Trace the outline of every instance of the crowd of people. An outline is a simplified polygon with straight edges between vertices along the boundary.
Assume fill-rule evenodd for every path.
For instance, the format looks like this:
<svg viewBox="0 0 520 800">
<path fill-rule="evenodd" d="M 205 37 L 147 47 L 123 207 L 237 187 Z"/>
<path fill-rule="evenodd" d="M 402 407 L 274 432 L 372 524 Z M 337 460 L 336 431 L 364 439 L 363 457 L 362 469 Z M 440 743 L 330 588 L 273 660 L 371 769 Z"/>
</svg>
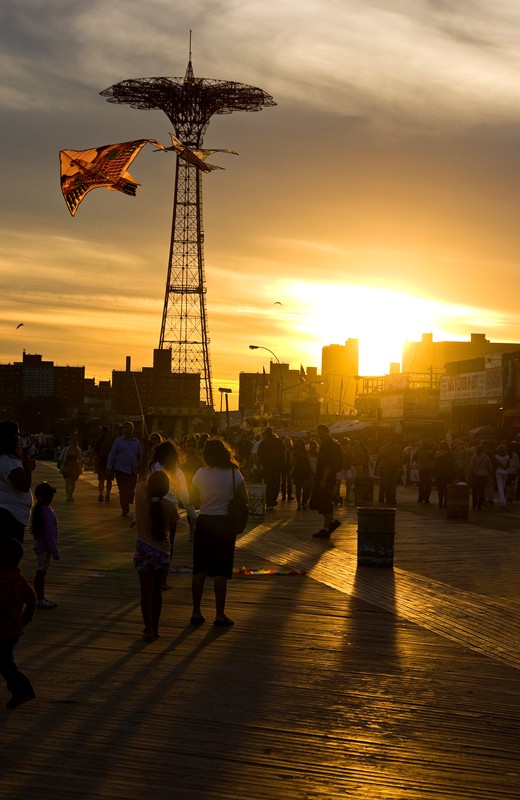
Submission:
<svg viewBox="0 0 520 800">
<path fill-rule="evenodd" d="M 185 511 L 193 550 L 191 626 L 200 626 L 206 622 L 202 607 L 206 578 L 213 580 L 215 613 L 213 626 L 230 627 L 235 623 L 226 613 L 227 584 L 232 575 L 236 535 L 230 528 L 229 503 L 235 496 L 248 503 L 247 481 L 265 484 L 266 512 L 272 512 L 279 503 L 294 503 L 296 512 L 316 511 L 323 519 L 322 526 L 312 537 L 327 540 L 342 523 L 334 516 L 335 508 L 349 502 L 356 479 L 379 477 L 379 503 L 396 505 L 398 485 L 417 486 L 417 503 L 428 504 L 435 487 L 440 508 L 447 508 L 448 486 L 455 482 L 470 483 L 473 510 L 494 503 L 495 491 L 501 506 L 514 502 L 519 493 L 520 443 L 453 448 L 446 439 L 435 444 L 427 439 L 402 447 L 397 439 L 387 438 L 371 460 L 368 448 L 360 440 L 334 439 L 326 425 L 318 425 L 315 436 L 306 437 L 279 436 L 267 426 L 260 436 L 242 432 L 232 445 L 216 430 L 176 442 L 155 431 L 143 444 L 135 435 L 133 422 L 126 422 L 116 437 L 104 426 L 94 444 L 80 443 L 76 434 L 58 451 L 57 466 L 63 477 L 66 500 L 73 503 L 77 480 L 85 468 L 96 471 L 99 503 L 110 503 L 113 484 L 117 486 L 122 517 L 130 516 L 130 507 L 135 503 L 132 526 L 135 530 L 134 567 L 138 575 L 144 642 L 151 642 L 158 638 L 163 594 L 169 587 L 168 578 L 180 508 Z M 59 560 L 58 521 L 52 505 L 57 488 L 44 481 L 31 490 L 32 474 L 36 463 L 30 442 L 24 441 L 15 422 L 0 422 L 0 671 L 12 695 L 6 706 L 12 709 L 36 696 L 28 678 L 17 669 L 12 652 L 24 628 L 32 619 L 35 609 L 55 609 L 57 604 L 46 597 L 46 577 L 52 559 Z M 36 564 L 32 586 L 19 570 L 26 528 L 31 531 Z"/>
</svg>

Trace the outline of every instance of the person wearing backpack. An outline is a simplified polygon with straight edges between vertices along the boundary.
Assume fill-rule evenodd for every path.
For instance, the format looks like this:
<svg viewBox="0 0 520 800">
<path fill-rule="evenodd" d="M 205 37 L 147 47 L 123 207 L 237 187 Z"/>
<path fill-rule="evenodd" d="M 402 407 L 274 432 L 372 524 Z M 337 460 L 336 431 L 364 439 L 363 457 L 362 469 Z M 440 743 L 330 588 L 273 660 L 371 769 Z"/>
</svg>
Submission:
<svg viewBox="0 0 520 800">
<path fill-rule="evenodd" d="M 309 508 L 323 515 L 323 526 L 317 533 L 313 534 L 313 538 L 320 538 L 327 539 L 341 524 L 338 519 L 333 519 L 333 500 L 337 477 L 337 473 L 343 469 L 343 453 L 338 442 L 331 437 L 328 427 L 321 423 L 317 428 L 317 433 L 320 443 L 314 484 L 309 504 Z"/>
</svg>

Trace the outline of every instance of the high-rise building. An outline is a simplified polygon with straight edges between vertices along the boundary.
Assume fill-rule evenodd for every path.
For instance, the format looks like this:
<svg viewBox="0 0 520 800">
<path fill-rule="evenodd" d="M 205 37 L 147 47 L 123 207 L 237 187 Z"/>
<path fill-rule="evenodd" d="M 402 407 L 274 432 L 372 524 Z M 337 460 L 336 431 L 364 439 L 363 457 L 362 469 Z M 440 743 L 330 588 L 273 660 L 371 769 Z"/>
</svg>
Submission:
<svg viewBox="0 0 520 800">
<path fill-rule="evenodd" d="M 359 365 L 359 340 L 355 338 L 349 338 L 344 345 L 332 344 L 322 348 L 322 363 L 321 374 L 324 381 L 323 392 L 323 401 L 327 414 L 348 414 L 355 409 L 356 388 Z"/>
</svg>

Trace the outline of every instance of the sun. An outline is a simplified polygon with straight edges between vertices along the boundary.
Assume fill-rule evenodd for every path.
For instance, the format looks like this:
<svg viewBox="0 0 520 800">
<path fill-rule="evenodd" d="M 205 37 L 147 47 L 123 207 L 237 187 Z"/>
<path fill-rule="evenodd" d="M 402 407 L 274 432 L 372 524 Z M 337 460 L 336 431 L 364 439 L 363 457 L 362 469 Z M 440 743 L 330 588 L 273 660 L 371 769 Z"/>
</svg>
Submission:
<svg viewBox="0 0 520 800">
<path fill-rule="evenodd" d="M 359 342 L 359 375 L 380 375 L 388 373 L 390 362 L 401 363 L 403 345 L 408 340 L 420 340 L 422 332 L 439 332 L 438 319 L 454 316 L 448 305 L 396 291 L 381 288 L 341 284 L 302 284 L 291 285 L 292 297 L 300 304 L 298 316 L 293 320 L 296 335 L 301 349 L 314 352 L 321 360 L 321 347 L 333 343 L 342 344 L 349 338 L 357 338 Z"/>
</svg>

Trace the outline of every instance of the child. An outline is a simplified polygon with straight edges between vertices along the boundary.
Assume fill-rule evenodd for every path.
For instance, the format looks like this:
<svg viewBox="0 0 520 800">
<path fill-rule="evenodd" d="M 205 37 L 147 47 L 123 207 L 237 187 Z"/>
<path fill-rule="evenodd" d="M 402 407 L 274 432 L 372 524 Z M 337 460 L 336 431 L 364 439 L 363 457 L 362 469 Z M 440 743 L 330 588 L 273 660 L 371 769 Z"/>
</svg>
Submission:
<svg viewBox="0 0 520 800">
<path fill-rule="evenodd" d="M 0 673 L 6 681 L 8 690 L 13 694 L 6 704 L 6 708 L 13 709 L 35 697 L 33 688 L 29 680 L 17 667 L 13 658 L 13 650 L 26 624 L 32 620 L 36 606 L 36 597 L 32 588 L 19 569 L 18 565 L 23 555 L 23 547 L 19 541 L 11 538 L 0 541 Z"/>
<path fill-rule="evenodd" d="M 162 605 L 162 590 L 170 564 L 170 543 L 171 532 L 179 518 L 177 504 L 166 498 L 170 488 L 169 476 L 163 471 L 154 471 L 148 478 L 147 482 L 141 481 L 137 484 L 135 517 L 136 527 L 136 543 L 134 559 L 134 566 L 139 575 L 141 598 L 141 608 L 144 625 L 143 638 L 147 643 L 158 639 L 158 629 Z"/>
<path fill-rule="evenodd" d="M 36 487 L 34 491 L 36 502 L 32 510 L 31 527 L 34 540 L 34 549 L 37 560 L 37 564 L 34 583 L 39 609 L 54 609 L 58 604 L 45 598 L 45 579 L 51 556 L 57 561 L 61 558 L 57 547 L 58 537 L 58 529 L 56 515 L 51 506 L 56 489 L 47 482 L 43 482 Z"/>
</svg>

